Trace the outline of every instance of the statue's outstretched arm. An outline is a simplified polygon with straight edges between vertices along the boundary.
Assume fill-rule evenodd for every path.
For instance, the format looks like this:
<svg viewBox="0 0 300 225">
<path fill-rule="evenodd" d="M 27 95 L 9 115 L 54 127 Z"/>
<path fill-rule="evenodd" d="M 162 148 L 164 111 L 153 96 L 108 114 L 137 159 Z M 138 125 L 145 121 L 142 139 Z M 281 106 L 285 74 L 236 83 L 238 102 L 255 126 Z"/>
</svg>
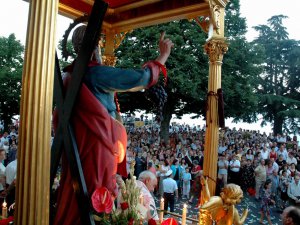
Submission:
<svg viewBox="0 0 300 225">
<path fill-rule="evenodd" d="M 245 220 L 246 220 L 248 213 L 248 209 L 246 209 L 244 210 L 242 215 L 240 219 L 240 217 L 237 209 L 234 209 L 234 223 L 232 224 L 236 225 L 240 225 L 244 224 Z"/>
<path fill-rule="evenodd" d="M 221 208 L 222 208 L 223 205 L 222 200 L 219 196 L 214 196 L 212 197 L 205 203 L 200 207 L 200 211 L 208 211 L 212 213 L 216 212 L 214 211 Z"/>
<path fill-rule="evenodd" d="M 204 203 L 208 201 L 209 201 L 209 200 L 211 196 L 210 197 L 210 192 L 208 187 L 207 178 L 208 180 L 207 176 L 206 178 L 203 176 L 201 176 L 202 193 L 203 198 L 202 196 L 202 198 Z"/>
</svg>

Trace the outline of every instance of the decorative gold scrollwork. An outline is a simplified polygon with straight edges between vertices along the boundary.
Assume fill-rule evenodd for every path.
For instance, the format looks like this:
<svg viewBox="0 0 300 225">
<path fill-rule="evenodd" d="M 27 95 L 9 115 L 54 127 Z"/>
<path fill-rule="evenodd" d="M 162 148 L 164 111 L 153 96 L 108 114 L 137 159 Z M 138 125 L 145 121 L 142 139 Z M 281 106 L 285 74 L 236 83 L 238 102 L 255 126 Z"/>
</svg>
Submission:
<svg viewBox="0 0 300 225">
<path fill-rule="evenodd" d="M 102 56 L 102 60 L 104 65 L 109 66 L 115 66 L 117 59 L 118 58 L 114 56 L 104 55 L 106 56 Z"/>
<path fill-rule="evenodd" d="M 197 17 L 193 19 L 196 21 L 196 22 L 201 28 L 205 33 L 208 33 L 209 29 L 209 16 L 204 16 L 199 18 Z"/>
<path fill-rule="evenodd" d="M 220 34 L 221 23 L 220 19 L 221 20 L 220 16 L 221 14 L 221 7 L 214 2 L 215 1 L 210 0 L 208 1 L 210 6 L 210 11 L 212 22 L 217 34 Z"/>
<path fill-rule="evenodd" d="M 206 54 L 208 54 L 209 58 L 210 58 L 210 62 L 222 62 L 223 58 L 223 55 L 227 52 L 228 48 L 228 44 L 223 40 L 210 40 L 210 41 L 206 43 L 204 47 Z"/>
</svg>

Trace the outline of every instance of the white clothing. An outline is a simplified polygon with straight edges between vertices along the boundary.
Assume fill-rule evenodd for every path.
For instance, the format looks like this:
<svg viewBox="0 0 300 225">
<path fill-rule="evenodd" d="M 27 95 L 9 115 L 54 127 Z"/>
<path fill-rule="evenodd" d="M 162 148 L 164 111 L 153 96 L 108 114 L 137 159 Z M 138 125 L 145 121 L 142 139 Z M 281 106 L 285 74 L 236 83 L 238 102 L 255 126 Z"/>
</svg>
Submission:
<svg viewBox="0 0 300 225">
<path fill-rule="evenodd" d="M 274 170 L 278 172 L 279 170 L 279 165 L 275 162 L 277 161 L 274 161 L 272 166 Z"/>
<path fill-rule="evenodd" d="M 298 200 L 297 196 L 298 197 L 300 197 L 300 183 L 299 181 L 297 185 L 295 182 L 296 181 L 292 181 L 289 185 L 288 187 L 288 191 L 287 193 L 290 198 L 294 200 Z"/>
<path fill-rule="evenodd" d="M 15 160 L 11 162 L 7 165 L 5 173 L 6 179 L 6 184 L 10 185 L 16 178 L 17 166 L 17 160 Z"/>
<path fill-rule="evenodd" d="M 219 171 L 218 169 L 218 174 L 222 175 L 227 174 L 228 174 L 228 169 L 224 168 L 220 168 L 223 167 L 228 167 L 228 161 L 226 160 L 219 160 L 218 163 Z"/>
<path fill-rule="evenodd" d="M 239 172 L 240 170 L 240 161 L 238 160 L 233 160 L 235 161 L 230 161 L 230 170 L 234 172 Z M 237 167 L 232 167 L 234 166 L 239 166 Z"/>
<path fill-rule="evenodd" d="M 283 150 L 282 153 L 279 149 L 277 153 L 279 158 L 280 154 L 283 155 L 283 159 L 286 160 L 287 160 L 288 156 L 288 154 L 286 150 Z"/>
<path fill-rule="evenodd" d="M 227 148 L 227 146 L 219 146 L 218 150 L 218 154 L 222 154 Z"/>
<path fill-rule="evenodd" d="M 269 159 L 269 151 L 267 150 L 265 151 L 261 151 L 261 155 L 262 159 L 267 160 L 265 159 Z"/>
<path fill-rule="evenodd" d="M 292 164 L 293 162 L 296 166 L 297 165 L 297 161 L 295 157 L 289 158 L 291 157 L 287 157 L 286 161 L 288 165 Z"/>
<path fill-rule="evenodd" d="M 169 177 L 163 180 L 163 187 L 164 193 L 168 193 L 173 194 L 178 188 L 177 184 L 175 180 Z"/>
<path fill-rule="evenodd" d="M 6 168 L 1 162 L 0 164 L 0 178 L 5 178 L 5 174 Z M 0 185 L 0 191 L 4 190 L 3 184 L 1 182 Z"/>
<path fill-rule="evenodd" d="M 160 219 L 158 217 L 157 210 L 155 204 L 154 198 L 153 197 L 144 183 L 138 180 L 136 181 L 137 187 L 139 187 L 141 189 L 141 193 L 143 196 L 143 204 L 147 210 L 147 221 L 152 218 L 152 219 L 156 220 Z"/>
<path fill-rule="evenodd" d="M 160 172 L 160 177 L 165 177 L 166 172 L 170 170 L 170 166 L 161 165 L 161 170 L 165 172 Z"/>
</svg>

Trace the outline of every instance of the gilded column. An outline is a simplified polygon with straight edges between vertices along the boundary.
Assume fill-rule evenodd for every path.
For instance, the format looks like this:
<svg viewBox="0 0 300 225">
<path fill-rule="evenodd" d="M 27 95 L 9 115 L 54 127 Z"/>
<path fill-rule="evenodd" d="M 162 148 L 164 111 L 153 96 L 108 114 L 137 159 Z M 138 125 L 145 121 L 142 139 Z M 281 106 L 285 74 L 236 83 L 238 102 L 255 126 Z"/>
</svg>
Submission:
<svg viewBox="0 0 300 225">
<path fill-rule="evenodd" d="M 206 43 L 204 47 L 205 52 L 209 57 L 209 68 L 208 91 L 207 105 L 206 120 L 205 147 L 204 156 L 203 175 L 209 177 L 208 182 L 208 187 L 212 197 L 215 193 L 216 188 L 217 172 L 218 150 L 219 135 L 218 114 L 218 104 L 217 89 L 221 88 L 221 69 L 223 57 L 227 50 L 228 46 L 225 41 L 224 34 L 224 21 L 225 7 L 227 3 L 227 0 L 207 0 L 210 6 L 209 25 L 207 29 L 208 33 L 208 38 Z M 201 204 L 204 204 L 203 199 L 201 199 Z"/>
<path fill-rule="evenodd" d="M 218 121 L 218 106 L 217 89 L 221 88 L 221 68 L 223 56 L 227 49 L 227 44 L 221 39 L 212 39 L 205 44 L 205 50 L 209 57 L 209 70 L 208 91 L 206 119 L 206 127 L 204 159 L 203 174 L 209 177 L 208 184 L 211 196 L 215 194 L 216 183 L 215 182 L 217 178 L 217 171 L 218 149 L 219 128 Z"/>
<path fill-rule="evenodd" d="M 49 224 L 49 201 L 50 169 L 50 151 L 51 123 L 53 92 L 54 65 L 55 57 L 55 45 L 56 24 L 58 9 L 58 0 L 30 0 L 25 57 L 23 70 L 21 103 L 20 118 L 21 123 L 20 127 L 18 159 L 18 165 L 16 191 L 16 205 L 15 224 L 22 225 L 45 225 Z"/>
<path fill-rule="evenodd" d="M 109 66 L 115 66 L 117 58 L 115 55 L 114 51 L 118 48 L 122 41 L 125 37 L 127 33 L 127 32 L 117 34 L 112 30 L 105 30 L 105 43 L 100 43 L 101 47 L 105 47 L 104 55 L 102 56 L 103 64 Z"/>
</svg>

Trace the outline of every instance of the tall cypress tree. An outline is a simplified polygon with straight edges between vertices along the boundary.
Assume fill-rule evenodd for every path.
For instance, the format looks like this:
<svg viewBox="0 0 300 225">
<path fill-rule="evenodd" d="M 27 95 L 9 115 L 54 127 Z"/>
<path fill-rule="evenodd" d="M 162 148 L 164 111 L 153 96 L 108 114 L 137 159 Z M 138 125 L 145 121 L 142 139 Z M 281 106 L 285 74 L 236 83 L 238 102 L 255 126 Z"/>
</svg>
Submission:
<svg viewBox="0 0 300 225">
<path fill-rule="evenodd" d="M 254 27 L 259 33 L 258 38 L 254 40 L 254 44 L 263 49 L 264 60 L 263 67 L 263 72 L 260 77 L 257 88 L 257 92 L 259 96 L 259 109 L 263 116 L 264 122 L 271 122 L 273 125 L 273 130 L 274 134 L 282 134 L 283 131 L 294 132 L 299 131 L 300 124 L 299 120 L 300 116 L 300 84 L 299 80 L 300 56 L 300 42 L 295 40 L 289 39 L 288 33 L 283 25 L 283 19 L 288 17 L 281 15 L 277 15 L 270 18 L 267 25 L 261 25 Z"/>
</svg>

